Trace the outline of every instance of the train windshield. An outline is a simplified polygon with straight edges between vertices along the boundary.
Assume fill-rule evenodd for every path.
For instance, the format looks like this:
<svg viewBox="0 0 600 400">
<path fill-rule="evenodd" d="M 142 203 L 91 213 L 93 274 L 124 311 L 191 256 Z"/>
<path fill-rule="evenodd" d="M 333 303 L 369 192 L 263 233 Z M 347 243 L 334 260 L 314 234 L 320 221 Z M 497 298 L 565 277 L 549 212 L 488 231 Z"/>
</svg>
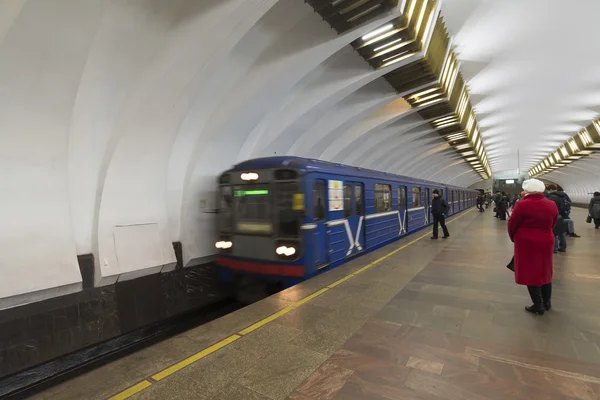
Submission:
<svg viewBox="0 0 600 400">
<path fill-rule="evenodd" d="M 248 235 L 273 235 L 283 238 L 295 238 L 299 236 L 304 210 L 304 196 L 299 191 L 299 186 L 297 182 L 287 181 L 274 184 L 248 184 L 232 186 L 221 185 L 219 196 L 220 202 L 218 220 L 218 227 L 220 232 L 233 233 Z"/>
<path fill-rule="evenodd" d="M 272 194 L 270 190 L 270 185 L 265 184 L 233 186 L 233 199 L 235 218 L 235 229 L 237 233 L 271 235 L 273 230 L 272 205 Z"/>
</svg>

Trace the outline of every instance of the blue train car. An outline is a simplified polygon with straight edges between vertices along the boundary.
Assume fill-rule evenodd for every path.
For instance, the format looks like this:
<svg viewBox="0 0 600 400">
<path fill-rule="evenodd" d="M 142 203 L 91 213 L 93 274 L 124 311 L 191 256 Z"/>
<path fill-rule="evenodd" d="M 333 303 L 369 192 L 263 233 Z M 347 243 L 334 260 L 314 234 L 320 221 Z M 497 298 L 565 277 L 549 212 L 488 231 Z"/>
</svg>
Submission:
<svg viewBox="0 0 600 400">
<path fill-rule="evenodd" d="M 438 189 L 451 206 L 450 216 L 475 205 L 476 191 L 370 170 L 322 161 L 295 157 L 269 157 L 242 162 L 219 177 L 219 190 L 218 239 L 216 246 L 219 251 L 218 260 L 223 280 L 230 281 L 240 276 L 255 276 L 267 281 L 278 282 L 287 287 L 344 263 L 354 257 L 367 253 L 424 228 L 431 224 L 430 206 L 432 189 Z"/>
</svg>

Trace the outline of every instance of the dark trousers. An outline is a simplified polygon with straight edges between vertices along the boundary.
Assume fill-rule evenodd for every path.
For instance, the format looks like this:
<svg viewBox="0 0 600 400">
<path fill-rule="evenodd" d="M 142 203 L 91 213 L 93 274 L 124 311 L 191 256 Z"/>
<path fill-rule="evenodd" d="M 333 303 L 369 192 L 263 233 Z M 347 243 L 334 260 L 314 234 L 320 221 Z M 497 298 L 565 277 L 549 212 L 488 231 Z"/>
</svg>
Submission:
<svg viewBox="0 0 600 400">
<path fill-rule="evenodd" d="M 552 285 L 553 284 L 549 283 L 541 286 L 527 286 L 530 296 L 535 306 L 541 307 L 545 303 L 549 302 L 551 299 L 552 289 Z"/>
<path fill-rule="evenodd" d="M 499 218 L 502 220 L 506 220 L 507 211 L 506 208 L 502 207 L 500 207 L 498 208 L 499 214 Z"/>
<path fill-rule="evenodd" d="M 600 226 L 600 218 L 594 218 L 595 229 L 596 228 L 597 230 Z"/>
<path fill-rule="evenodd" d="M 438 237 L 438 224 L 441 225 L 444 235 L 445 236 L 449 236 L 449 233 L 445 223 L 445 216 L 441 214 L 434 214 L 433 217 L 433 237 L 436 238 Z"/>
</svg>

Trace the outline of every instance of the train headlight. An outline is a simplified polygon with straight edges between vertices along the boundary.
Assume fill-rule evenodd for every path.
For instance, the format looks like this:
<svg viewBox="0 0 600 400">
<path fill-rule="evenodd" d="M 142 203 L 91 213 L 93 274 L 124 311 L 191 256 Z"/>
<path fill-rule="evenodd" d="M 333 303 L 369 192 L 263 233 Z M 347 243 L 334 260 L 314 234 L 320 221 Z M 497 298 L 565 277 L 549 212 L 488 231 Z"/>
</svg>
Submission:
<svg viewBox="0 0 600 400">
<path fill-rule="evenodd" d="M 242 173 L 241 175 L 241 179 L 245 181 L 253 181 L 258 179 L 259 177 L 260 176 L 256 173 L 252 172 L 248 173 Z"/>
<path fill-rule="evenodd" d="M 276 249 L 276 253 L 281 256 L 292 256 L 296 253 L 296 249 L 293 247 L 281 246 Z"/>
<path fill-rule="evenodd" d="M 218 249 L 228 249 L 232 247 L 232 242 L 230 241 L 220 241 L 216 243 L 215 246 Z"/>
</svg>

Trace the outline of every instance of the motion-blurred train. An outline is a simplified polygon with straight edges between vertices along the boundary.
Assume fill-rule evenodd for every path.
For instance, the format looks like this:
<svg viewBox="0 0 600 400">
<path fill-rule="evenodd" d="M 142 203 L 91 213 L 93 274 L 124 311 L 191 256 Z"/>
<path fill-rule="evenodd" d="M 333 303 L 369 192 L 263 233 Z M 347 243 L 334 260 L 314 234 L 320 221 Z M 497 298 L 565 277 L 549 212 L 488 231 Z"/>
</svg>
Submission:
<svg viewBox="0 0 600 400">
<path fill-rule="evenodd" d="M 342 264 L 355 257 L 367 253 L 426 227 L 432 223 L 430 209 L 432 189 L 438 189 L 450 206 L 450 216 L 475 205 L 477 191 L 381 172 L 317 160 L 294 157 L 270 157 L 245 161 L 222 174 L 219 179 L 218 240 L 215 247 L 219 250 L 218 261 L 222 279 L 231 283 L 239 278 L 250 277 L 273 283 L 285 288 Z"/>
</svg>

